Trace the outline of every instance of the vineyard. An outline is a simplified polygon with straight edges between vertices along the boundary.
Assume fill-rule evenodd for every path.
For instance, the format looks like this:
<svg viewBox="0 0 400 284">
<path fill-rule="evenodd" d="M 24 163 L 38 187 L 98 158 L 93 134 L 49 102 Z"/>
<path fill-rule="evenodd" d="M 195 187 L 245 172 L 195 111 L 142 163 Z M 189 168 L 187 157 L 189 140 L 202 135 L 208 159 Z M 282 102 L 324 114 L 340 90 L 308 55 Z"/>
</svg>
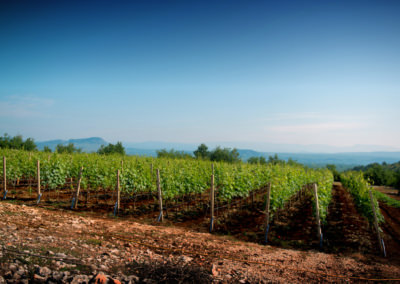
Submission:
<svg viewBox="0 0 400 284">
<path fill-rule="evenodd" d="M 339 228 L 331 225 L 342 220 L 330 221 L 334 210 L 329 208 L 334 204 L 333 196 L 340 198 L 349 193 L 347 204 L 353 202 L 357 211 L 362 217 L 359 222 L 365 225 L 367 236 L 373 234 L 372 224 L 379 235 L 375 237 L 366 245 L 371 251 L 378 246 L 385 255 L 385 249 L 379 225 L 385 222 L 377 201 L 383 198 L 378 192 L 370 191 L 370 186 L 359 173 L 348 173 L 341 175 L 342 182 L 347 191 L 333 186 L 333 174 L 327 169 L 310 169 L 299 165 L 277 164 L 264 165 L 213 163 L 209 161 L 161 159 L 112 155 L 84 154 L 62 154 L 1 149 L 0 154 L 3 158 L 2 178 L 3 199 L 22 200 L 27 204 L 38 206 L 50 206 L 74 210 L 102 212 L 110 215 L 139 217 L 159 222 L 164 220 L 174 224 L 187 223 L 225 234 L 234 234 L 237 230 L 249 240 L 277 245 L 296 244 L 297 247 L 324 247 L 334 243 L 334 232 Z M 323 238 L 326 229 L 328 238 Z"/>
</svg>

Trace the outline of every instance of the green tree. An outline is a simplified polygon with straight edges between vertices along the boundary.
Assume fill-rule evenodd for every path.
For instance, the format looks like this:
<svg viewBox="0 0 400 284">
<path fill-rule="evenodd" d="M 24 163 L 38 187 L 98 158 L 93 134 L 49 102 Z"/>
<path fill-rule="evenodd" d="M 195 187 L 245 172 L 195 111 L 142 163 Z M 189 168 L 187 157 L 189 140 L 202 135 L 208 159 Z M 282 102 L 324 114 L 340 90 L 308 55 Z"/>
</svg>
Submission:
<svg viewBox="0 0 400 284">
<path fill-rule="evenodd" d="M 52 151 L 48 146 L 44 146 L 43 152 L 51 153 Z"/>
<path fill-rule="evenodd" d="M 35 143 L 34 144 L 34 139 L 32 138 L 27 138 L 23 144 L 23 148 L 28 151 L 32 151 L 37 150 L 37 147 Z"/>
<path fill-rule="evenodd" d="M 326 168 L 331 171 L 334 177 L 335 182 L 336 181 L 339 181 L 340 179 L 340 175 L 336 167 L 336 165 L 332 164 L 328 164 L 327 163 Z"/>
<path fill-rule="evenodd" d="M 200 145 L 199 145 L 197 149 L 197 150 L 194 151 L 194 154 L 197 159 L 205 159 L 209 158 L 210 152 L 209 153 L 208 148 L 204 143 Z"/>
<path fill-rule="evenodd" d="M 110 144 L 106 146 L 102 145 L 101 146 L 97 152 L 99 154 L 107 154 L 105 155 L 112 154 L 119 154 L 124 155 L 126 154 L 125 149 L 122 144 L 122 142 L 117 142 L 115 145 L 110 143 Z"/>
<path fill-rule="evenodd" d="M 69 143 L 69 144 L 65 146 L 61 144 L 58 144 L 56 147 L 56 148 L 55 152 L 60 153 L 81 153 L 81 149 L 80 148 L 76 148 L 73 143 Z"/>
<path fill-rule="evenodd" d="M 210 154 L 210 160 L 213 161 L 222 161 L 230 163 L 234 163 L 242 161 L 240 160 L 238 151 L 235 148 L 231 150 L 230 148 L 222 148 L 219 146 L 218 145 Z"/>
<path fill-rule="evenodd" d="M 157 157 L 160 158 L 180 159 L 192 159 L 193 157 L 189 154 L 183 151 L 177 151 L 173 149 L 171 149 L 168 151 L 165 149 L 161 149 L 163 150 L 157 150 Z"/>
<path fill-rule="evenodd" d="M 247 161 L 248 163 L 253 164 L 258 164 L 263 165 L 267 164 L 266 158 L 262 156 L 260 157 L 250 157 Z"/>
</svg>

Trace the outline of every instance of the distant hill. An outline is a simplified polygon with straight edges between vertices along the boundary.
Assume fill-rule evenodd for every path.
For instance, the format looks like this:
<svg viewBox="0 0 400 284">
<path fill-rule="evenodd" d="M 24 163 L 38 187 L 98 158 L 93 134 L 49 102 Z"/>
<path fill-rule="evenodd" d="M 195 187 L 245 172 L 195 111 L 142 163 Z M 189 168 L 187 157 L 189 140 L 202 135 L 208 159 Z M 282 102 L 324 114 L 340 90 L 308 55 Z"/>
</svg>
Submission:
<svg viewBox="0 0 400 284">
<path fill-rule="evenodd" d="M 249 149 L 238 149 L 241 159 L 244 161 L 251 157 L 258 157 L 262 156 L 267 158 L 277 153 L 279 158 L 287 161 L 290 158 L 300 163 L 313 167 L 325 166 L 327 164 L 333 164 L 337 165 L 339 169 L 348 169 L 358 165 L 367 165 L 373 163 L 395 163 L 400 161 L 400 152 L 353 152 L 331 153 L 295 153 L 274 151 L 266 152 L 257 151 Z M 141 143 L 122 143 L 128 155 L 148 156 L 157 157 L 156 151 L 164 148 L 168 150 L 173 149 L 191 154 L 198 147 L 194 144 L 158 142 L 143 142 Z M 76 147 L 81 148 L 83 152 L 95 152 L 99 149 L 101 145 L 107 145 L 110 143 L 99 137 L 90 137 L 92 138 L 61 140 L 54 140 L 37 142 L 38 149 L 41 150 L 46 146 L 50 147 L 53 151 L 59 143 L 65 145 L 72 142 Z M 213 149 L 215 146 L 209 146 L 209 149 Z"/>
<path fill-rule="evenodd" d="M 53 150 L 53 152 L 58 144 L 67 145 L 70 143 L 74 144 L 76 148 L 81 148 L 83 152 L 95 152 L 99 149 L 101 145 L 108 145 L 109 143 L 103 139 L 99 137 L 92 137 L 88 138 L 79 139 L 59 140 L 53 140 L 40 142 L 36 142 L 36 144 L 39 150 L 44 150 L 42 149 L 46 146 Z"/>
</svg>

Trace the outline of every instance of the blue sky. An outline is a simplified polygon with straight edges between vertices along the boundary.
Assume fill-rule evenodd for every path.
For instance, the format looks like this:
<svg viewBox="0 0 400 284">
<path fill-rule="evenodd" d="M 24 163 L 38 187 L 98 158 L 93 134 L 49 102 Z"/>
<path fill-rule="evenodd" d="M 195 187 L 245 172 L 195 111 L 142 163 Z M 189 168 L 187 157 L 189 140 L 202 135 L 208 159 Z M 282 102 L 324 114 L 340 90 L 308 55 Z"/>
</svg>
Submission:
<svg viewBox="0 0 400 284">
<path fill-rule="evenodd" d="M 252 143 L 305 144 L 323 144 L 337 146 L 364 144 L 400 148 L 400 2 L 384 1 L 78 1 L 0 1 L 0 131 L 13 135 L 18 134 L 38 140 L 79 138 L 97 136 L 112 142 L 162 141 L 192 143 L 228 141 Z"/>
</svg>

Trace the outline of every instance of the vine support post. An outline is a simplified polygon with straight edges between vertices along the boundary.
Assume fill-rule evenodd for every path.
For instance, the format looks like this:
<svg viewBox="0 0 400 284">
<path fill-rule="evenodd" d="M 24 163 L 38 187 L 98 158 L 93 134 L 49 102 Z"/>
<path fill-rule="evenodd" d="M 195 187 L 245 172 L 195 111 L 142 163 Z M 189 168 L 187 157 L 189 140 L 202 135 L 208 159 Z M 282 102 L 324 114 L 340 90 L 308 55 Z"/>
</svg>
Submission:
<svg viewBox="0 0 400 284">
<path fill-rule="evenodd" d="M 210 232 L 212 232 L 214 228 L 214 213 L 215 195 L 215 191 L 214 178 L 214 174 L 212 174 L 211 177 L 211 181 L 210 198 Z M 214 172 L 214 166 L 212 163 L 212 172 Z"/>
<path fill-rule="evenodd" d="M 116 185 L 117 189 L 117 208 L 116 206 L 117 212 L 120 210 L 120 170 L 117 170 L 117 187 Z"/>
<path fill-rule="evenodd" d="M 81 183 L 83 170 L 83 165 L 80 169 L 78 180 L 76 193 L 75 194 L 73 208 L 76 209 L 77 209 L 79 196 Z"/>
<path fill-rule="evenodd" d="M 373 210 L 374 221 L 374 225 L 377 235 L 379 246 L 381 251 L 384 256 L 385 257 L 386 257 L 386 253 L 385 249 L 384 242 L 380 234 L 379 226 L 378 223 L 378 219 L 376 214 L 376 210 L 374 202 L 373 195 L 371 190 L 369 190 L 369 194 L 370 198 L 371 206 Z"/>
<path fill-rule="evenodd" d="M 6 197 L 7 191 L 7 185 L 6 168 L 6 158 L 7 157 L 3 156 L 3 185 L 4 195 L 3 199 L 7 198 Z"/>
<path fill-rule="evenodd" d="M 271 183 L 269 183 L 267 184 L 266 201 L 265 218 L 265 243 L 268 243 L 268 238 L 269 226 L 270 208 L 270 199 L 271 187 Z"/>
<path fill-rule="evenodd" d="M 322 235 L 320 219 L 319 208 L 318 192 L 318 188 L 316 183 L 313 183 L 313 191 L 315 202 L 315 210 L 317 226 L 317 235 L 320 242 L 320 247 L 322 247 L 322 240 L 323 236 Z"/>
<path fill-rule="evenodd" d="M 160 175 L 160 170 L 158 169 L 156 170 L 157 180 L 157 188 L 158 192 L 159 208 L 160 213 L 159 214 L 158 220 L 159 222 L 163 222 L 163 211 L 162 194 L 161 188 Z"/>
<path fill-rule="evenodd" d="M 37 160 L 37 191 L 38 199 L 41 194 L 41 184 L 40 169 L 40 160 Z"/>
</svg>

